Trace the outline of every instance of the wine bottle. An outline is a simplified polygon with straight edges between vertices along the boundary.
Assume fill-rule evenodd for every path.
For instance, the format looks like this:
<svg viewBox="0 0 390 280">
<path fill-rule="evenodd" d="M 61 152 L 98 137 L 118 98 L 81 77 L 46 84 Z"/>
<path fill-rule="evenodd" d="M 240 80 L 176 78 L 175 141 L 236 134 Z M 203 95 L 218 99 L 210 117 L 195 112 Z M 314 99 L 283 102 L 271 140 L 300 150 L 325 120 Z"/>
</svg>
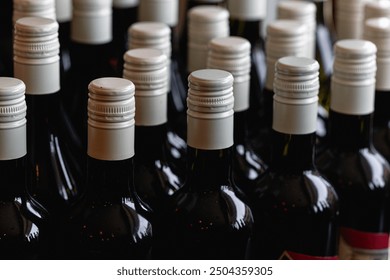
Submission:
<svg viewBox="0 0 390 280">
<path fill-rule="evenodd" d="M 2 186 L 0 190 L 0 259 L 38 259 L 45 258 L 47 252 L 43 237 L 48 216 L 46 210 L 41 207 L 27 192 L 27 173 L 26 156 L 27 152 L 26 129 L 26 119 L 25 84 L 21 80 L 14 78 L 0 77 L 0 175 L 2 179 Z"/>
<path fill-rule="evenodd" d="M 14 25 L 17 20 L 23 17 L 42 17 L 51 19 L 56 20 L 55 0 L 13 0 L 13 15 L 12 13 L 13 21 Z"/>
<path fill-rule="evenodd" d="M 27 155 L 29 174 L 29 191 L 50 213 L 55 215 L 63 213 L 69 205 L 78 195 L 81 182 L 80 171 L 76 156 L 71 153 L 70 144 L 64 141 L 67 137 L 66 132 L 63 128 L 61 112 L 59 47 L 58 36 L 58 22 L 49 18 L 25 17 L 18 20 L 15 25 L 14 46 L 14 76 L 26 83 L 27 123 Z"/>
<path fill-rule="evenodd" d="M 112 61 L 115 72 L 115 76 L 120 77 L 123 71 L 123 55 L 127 50 L 128 32 L 128 28 L 138 20 L 138 16 L 139 0 L 113 0 L 112 5 L 112 45 L 112 49 L 111 53 L 112 57 Z"/>
<path fill-rule="evenodd" d="M 217 69 L 202 69 L 191 73 L 189 77 L 188 109 L 187 113 L 188 119 L 188 153 L 187 174 L 185 184 L 172 197 L 171 205 L 167 206 L 162 213 L 162 217 L 154 225 L 154 232 L 155 240 L 153 252 L 154 258 L 178 259 L 243 259 L 248 257 L 248 249 L 251 238 L 253 219 L 250 208 L 241 200 L 236 192 L 237 188 L 232 180 L 233 130 L 234 113 L 233 109 L 234 99 L 232 90 L 233 82 L 233 76 L 228 72 Z"/>
<path fill-rule="evenodd" d="M 375 148 L 372 141 L 376 63 L 376 46 L 370 41 L 355 39 L 346 39 L 337 41 L 334 48 L 335 58 L 331 83 L 331 99 L 329 121 L 330 137 L 329 148 L 322 153 L 317 159 L 318 168 L 333 184 L 340 197 L 341 234 L 339 252 L 340 259 L 388 259 L 389 234 L 390 165 Z"/>
<path fill-rule="evenodd" d="M 363 38 L 374 43 L 377 48 L 377 58 L 376 56 L 377 69 L 376 76 L 374 112 L 373 127 L 373 142 L 376 149 L 385 157 L 387 161 L 390 161 L 390 129 L 389 127 L 390 115 L 388 111 L 387 105 L 390 98 L 390 85 L 388 77 L 388 74 L 390 70 L 389 56 L 388 52 L 389 46 L 387 42 L 390 35 L 390 20 L 385 17 L 380 17 L 378 18 L 370 18 L 366 20 L 364 30 Z M 387 2 L 388 11 L 390 11 L 390 2 Z M 382 7 L 385 4 L 381 4 Z"/>
<path fill-rule="evenodd" d="M 187 81 L 182 80 L 182 73 L 179 67 L 179 52 L 184 51 L 182 48 L 186 49 L 187 46 L 180 48 L 178 35 L 179 11 L 179 0 L 152 0 L 148 1 L 142 1 L 140 8 L 140 15 L 139 17 L 140 25 L 137 25 L 137 31 L 144 33 L 142 34 L 137 33 L 136 37 L 143 36 L 143 43 L 140 47 L 153 47 L 165 49 L 169 62 L 168 70 L 170 71 L 169 76 L 170 81 L 168 84 L 168 117 L 169 125 L 175 132 L 180 134 L 173 137 L 185 138 L 186 132 L 186 113 Z M 162 27 L 157 27 L 161 32 L 153 32 L 149 29 L 153 27 L 144 22 L 156 22 L 166 24 L 170 29 L 170 34 L 164 35 L 169 37 L 171 43 L 169 47 L 164 38 L 164 44 L 157 39 L 157 33 L 162 37 Z"/>
<path fill-rule="evenodd" d="M 318 102 L 319 79 L 318 77 L 319 65 L 317 61 L 306 57 L 290 57 L 280 58 L 275 65 L 274 100 L 274 109 L 273 113 L 271 159 L 268 170 L 258 183 L 253 211 L 255 222 L 253 254 L 253 258 L 260 259 L 301 259 L 310 260 L 337 259 L 339 220 L 339 201 L 335 190 L 329 181 L 325 179 L 317 169 L 314 162 L 315 154 L 316 123 Z"/>
<path fill-rule="evenodd" d="M 273 110 L 273 99 L 274 93 L 273 88 L 275 63 L 282 57 L 289 56 L 303 57 L 305 54 L 305 46 L 306 42 L 305 38 L 307 33 L 307 26 L 300 22 L 295 20 L 282 20 L 280 19 L 272 21 L 267 25 L 266 32 L 266 39 L 265 46 L 267 66 L 265 86 L 262 93 L 264 101 L 264 122 L 256 138 L 252 141 L 255 151 L 263 158 L 266 163 L 269 163 L 272 140 L 271 141 Z"/>
<path fill-rule="evenodd" d="M 261 124 L 264 113 L 264 102 L 262 93 L 264 86 L 266 74 L 266 64 L 264 48 L 264 40 L 262 36 L 263 21 L 265 21 L 267 9 L 267 0 L 227 0 L 227 7 L 229 12 L 230 30 L 230 34 L 233 36 L 239 36 L 248 40 L 251 45 L 250 98 L 250 105 L 248 113 L 248 126 L 250 137 L 253 138 L 258 134 L 259 124 Z"/>
<path fill-rule="evenodd" d="M 112 59 L 114 55 L 111 51 L 112 49 L 112 0 L 73 0 L 73 11 L 71 25 L 71 35 L 70 54 L 72 67 L 70 71 L 71 79 L 71 90 L 63 95 L 63 101 L 64 107 L 70 118 L 82 145 L 84 153 L 86 153 L 87 139 L 87 101 L 88 85 L 90 81 L 100 77 L 115 77 L 115 65 L 112 64 Z"/>
<path fill-rule="evenodd" d="M 135 119 L 135 149 L 136 153 L 135 160 L 135 184 L 137 193 L 144 202 L 149 205 L 153 213 L 157 215 L 165 206 L 169 197 L 181 187 L 184 174 L 180 173 L 180 166 L 176 166 L 171 156 L 170 145 L 168 140 L 167 117 L 167 87 L 168 81 L 167 57 L 161 50 L 146 48 L 137 48 L 125 52 L 125 61 L 123 77 L 133 82 L 136 88 L 135 93 L 135 97 L 137 108 Z"/>
<path fill-rule="evenodd" d="M 91 81 L 89 86 L 88 115 L 88 150 L 86 191 L 82 198 L 73 205 L 65 225 L 65 259 L 142 259 L 149 258 L 152 232 L 151 224 L 145 217 L 146 209 L 141 203 L 134 189 L 134 117 L 135 113 L 134 84 L 126 79 L 118 78 L 101 78 Z"/>
<path fill-rule="evenodd" d="M 261 158 L 254 151 L 249 141 L 248 134 L 248 112 L 250 105 L 250 79 L 251 59 L 250 55 L 251 45 L 247 39 L 235 36 L 230 36 L 226 37 L 212 39 L 209 44 L 209 50 L 207 63 L 207 67 L 213 69 L 220 69 L 230 72 L 234 78 L 233 86 L 234 102 L 234 135 L 233 158 L 232 171 L 234 183 L 250 198 L 253 197 L 253 193 L 256 182 L 264 172 L 267 167 Z"/>
</svg>

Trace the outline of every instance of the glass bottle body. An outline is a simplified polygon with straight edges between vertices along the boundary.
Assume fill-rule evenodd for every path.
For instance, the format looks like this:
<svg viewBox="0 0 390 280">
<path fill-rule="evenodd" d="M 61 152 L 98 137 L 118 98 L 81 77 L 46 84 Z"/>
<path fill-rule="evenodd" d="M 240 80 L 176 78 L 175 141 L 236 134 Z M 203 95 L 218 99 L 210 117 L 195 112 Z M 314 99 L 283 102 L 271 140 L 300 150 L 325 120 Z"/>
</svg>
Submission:
<svg viewBox="0 0 390 280">
<path fill-rule="evenodd" d="M 339 211 L 338 197 L 333 187 L 316 169 L 313 163 L 315 133 L 300 135 L 290 135 L 273 131 L 271 160 L 270 167 L 259 183 L 256 190 L 256 203 L 254 207 L 255 229 L 256 238 L 253 253 L 253 258 L 260 259 L 337 259 Z"/>
<path fill-rule="evenodd" d="M 248 258 L 248 250 L 251 239 L 253 219 L 250 208 L 239 197 L 235 186 L 231 180 L 231 170 L 232 148 L 217 150 L 205 150 L 195 149 L 190 147 L 188 155 L 187 178 L 183 187 L 172 196 L 172 205 L 165 210 L 163 216 L 156 225 L 155 229 L 156 243 L 154 247 L 154 257 L 158 258 L 163 257 L 171 259 L 243 259 Z"/>
<path fill-rule="evenodd" d="M 377 90 L 375 93 L 375 108 L 373 124 L 374 125 L 373 134 L 373 143 L 375 147 L 385 158 L 388 162 L 390 159 L 390 115 L 388 112 L 388 107 L 387 105 L 390 100 L 390 96 L 388 91 L 381 91 Z"/>
<path fill-rule="evenodd" d="M 372 143 L 372 114 L 358 116 L 341 114 L 330 110 L 330 147 L 318 157 L 318 167 L 334 185 L 340 197 L 341 205 L 340 211 L 341 215 L 341 238 L 349 243 L 346 250 L 344 241 L 340 243 L 340 258 L 345 259 L 374 258 L 387 258 L 389 231 L 389 210 L 390 188 L 389 184 L 390 174 L 390 166 L 383 156 L 377 152 Z M 366 233 L 368 240 L 380 242 L 382 233 L 387 238 L 384 250 L 372 251 L 369 244 L 361 243 L 350 243 L 354 234 L 350 232 Z M 354 236 L 361 241 L 361 236 Z M 348 248 L 354 245 L 358 248 Z"/>
<path fill-rule="evenodd" d="M 150 257 L 152 229 L 147 217 L 147 211 L 135 195 L 133 183 L 133 159 L 114 161 L 99 160 L 89 157 L 88 162 L 87 189 L 82 198 L 73 205 L 68 218 L 64 226 L 66 250 L 65 258 L 75 259 L 146 259 Z"/>
</svg>

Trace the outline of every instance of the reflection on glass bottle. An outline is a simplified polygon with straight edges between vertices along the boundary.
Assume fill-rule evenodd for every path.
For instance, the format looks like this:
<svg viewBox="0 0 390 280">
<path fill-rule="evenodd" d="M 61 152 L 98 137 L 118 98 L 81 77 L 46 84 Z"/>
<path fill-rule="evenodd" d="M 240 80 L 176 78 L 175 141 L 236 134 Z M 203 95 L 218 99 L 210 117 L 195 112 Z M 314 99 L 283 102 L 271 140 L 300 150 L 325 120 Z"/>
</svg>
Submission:
<svg viewBox="0 0 390 280">
<path fill-rule="evenodd" d="M 257 187 L 253 210 L 255 222 L 253 258 L 258 259 L 337 259 L 338 238 L 339 206 L 338 196 L 332 185 L 319 173 L 314 164 L 315 152 L 315 137 L 319 87 L 318 76 L 319 65 L 317 61 L 308 58 L 288 57 L 283 57 L 276 62 L 275 87 L 271 159 L 269 168 L 261 179 Z"/>
</svg>

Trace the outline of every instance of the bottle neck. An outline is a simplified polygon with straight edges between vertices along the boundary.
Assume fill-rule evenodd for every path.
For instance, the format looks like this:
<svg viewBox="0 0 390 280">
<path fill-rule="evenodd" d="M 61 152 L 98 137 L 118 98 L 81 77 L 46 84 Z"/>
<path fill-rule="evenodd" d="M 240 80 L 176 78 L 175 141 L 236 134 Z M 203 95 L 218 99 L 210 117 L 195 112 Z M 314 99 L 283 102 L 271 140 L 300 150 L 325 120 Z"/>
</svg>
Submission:
<svg viewBox="0 0 390 280">
<path fill-rule="evenodd" d="M 325 1 L 314 1 L 314 3 L 316 6 L 316 23 L 321 25 L 325 25 L 326 24 L 324 14 L 324 5 Z"/>
<path fill-rule="evenodd" d="M 25 156 L 16 159 L 8 160 L 0 160 L 0 175 L 2 182 L 0 190 L 0 201 L 13 201 L 16 197 L 20 197 L 25 195 L 26 185 L 26 157 Z"/>
<path fill-rule="evenodd" d="M 235 112 L 234 115 L 234 144 L 237 145 L 245 145 L 248 133 L 247 123 L 248 121 L 248 110 L 243 110 L 245 111 Z"/>
<path fill-rule="evenodd" d="M 232 151 L 233 153 L 232 147 L 218 150 L 206 150 L 187 147 L 187 172 L 186 185 L 188 185 L 192 188 L 196 188 L 198 190 L 215 190 L 223 185 L 227 186 L 231 185 L 231 171 Z"/>
<path fill-rule="evenodd" d="M 160 159 L 165 156 L 164 152 L 167 141 L 167 127 L 166 123 L 161 125 L 153 126 L 135 126 L 135 154 L 138 161 L 148 161 L 153 160 Z"/>
<path fill-rule="evenodd" d="M 363 148 L 368 148 L 372 146 L 372 136 L 373 114 L 361 115 L 350 115 L 339 113 L 330 109 L 329 120 L 330 146 L 335 149 L 342 151 L 356 151 Z"/>
<path fill-rule="evenodd" d="M 133 180 L 134 180 L 133 169 L 133 158 L 129 158 L 124 160 L 113 161 L 99 160 L 92 157 L 88 156 L 87 161 L 87 195 L 90 194 L 107 201 L 112 200 L 119 201 L 123 198 L 133 198 L 134 185 Z"/>
<path fill-rule="evenodd" d="M 389 108 L 390 100 L 390 91 L 381 91 L 377 90 L 375 93 L 375 103 L 374 122 L 374 126 L 386 126 L 390 119 L 390 112 Z"/>
<path fill-rule="evenodd" d="M 316 134 L 314 133 L 299 135 L 287 134 L 281 133 L 274 130 L 272 132 L 272 140 L 271 157 L 270 168 L 275 171 L 282 172 L 297 173 L 301 173 L 302 171 L 314 169 L 314 162 L 315 146 Z"/>
<path fill-rule="evenodd" d="M 261 38 L 261 33 L 263 22 L 262 20 L 253 20 L 253 21 L 230 18 L 230 34 L 233 36 L 239 36 L 244 38 L 248 40 L 251 44 L 252 48 L 259 44 L 262 46 L 264 45 L 263 40 L 262 36 Z"/>
<path fill-rule="evenodd" d="M 28 108 L 27 113 L 27 126 L 33 125 L 34 123 L 36 124 L 42 121 L 46 123 L 59 121 L 60 109 L 60 91 L 55 93 L 41 95 L 29 94 L 25 95 L 27 107 Z"/>
</svg>

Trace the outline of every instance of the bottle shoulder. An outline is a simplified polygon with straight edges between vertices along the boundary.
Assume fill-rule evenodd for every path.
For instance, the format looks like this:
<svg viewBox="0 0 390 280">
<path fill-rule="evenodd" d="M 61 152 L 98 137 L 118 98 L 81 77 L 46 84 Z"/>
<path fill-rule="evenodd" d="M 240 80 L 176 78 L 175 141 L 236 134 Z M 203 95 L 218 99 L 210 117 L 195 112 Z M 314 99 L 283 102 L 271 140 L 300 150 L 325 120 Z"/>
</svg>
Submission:
<svg viewBox="0 0 390 280">
<path fill-rule="evenodd" d="M 300 173 L 282 173 L 268 170 L 261 179 L 258 184 L 255 191 L 255 200 L 258 207 L 275 211 L 286 212 L 299 212 L 315 214 L 329 211 L 337 213 L 339 206 L 339 199 L 335 189 L 329 181 L 321 174 L 316 170 L 307 170 Z"/>
<path fill-rule="evenodd" d="M 177 192 L 172 197 L 172 209 L 178 221 L 186 224 L 194 231 L 204 230 L 213 231 L 221 230 L 223 228 L 230 230 L 239 230 L 243 228 L 251 228 L 253 223 L 253 218 L 251 209 L 237 194 L 233 186 L 222 185 L 213 189 L 201 190 L 196 190 L 189 188 L 189 183 L 187 183 Z"/>
<path fill-rule="evenodd" d="M 390 166 L 386 159 L 374 148 L 368 148 L 364 148 L 351 152 L 344 152 L 333 149 L 329 149 L 325 151 L 317 157 L 317 166 L 322 173 L 339 189 L 355 189 L 355 191 L 360 190 L 360 192 L 384 192 L 390 192 Z"/>
</svg>

